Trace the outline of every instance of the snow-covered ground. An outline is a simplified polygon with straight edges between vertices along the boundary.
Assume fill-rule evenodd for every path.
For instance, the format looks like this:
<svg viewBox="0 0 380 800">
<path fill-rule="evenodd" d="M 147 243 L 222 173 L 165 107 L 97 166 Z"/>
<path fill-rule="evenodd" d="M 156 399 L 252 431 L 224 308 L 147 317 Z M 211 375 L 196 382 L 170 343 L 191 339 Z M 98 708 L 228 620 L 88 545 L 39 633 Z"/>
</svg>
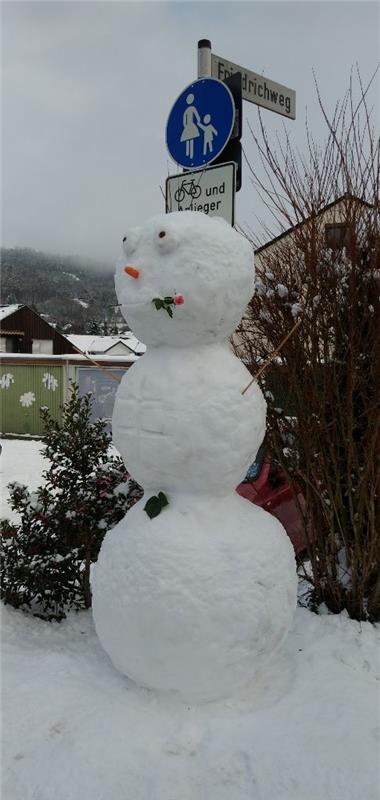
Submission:
<svg viewBox="0 0 380 800">
<path fill-rule="evenodd" d="M 40 483 L 42 471 L 47 469 L 48 463 L 42 454 L 43 446 L 41 441 L 29 439 L 20 440 L 14 439 L 1 439 L 2 452 L 0 456 L 0 477 L 1 497 L 0 516 L 13 520 L 17 520 L 17 514 L 12 511 L 8 502 L 9 496 L 7 489 L 7 485 L 11 482 L 15 481 L 27 485 L 30 490 L 35 490 Z"/>
<path fill-rule="evenodd" d="M 347 616 L 317 616 L 299 607 L 291 632 L 284 644 L 247 692 L 227 701 L 198 706 L 186 706 L 174 698 L 140 689 L 116 672 L 96 637 L 90 613 L 71 614 L 65 622 L 48 624 L 7 607 L 2 610 L 3 653 L 3 733 L 2 800 L 379 800 L 379 628 L 349 620 Z M 14 479 L 36 488 L 44 464 L 37 442 L 4 440 L 2 457 L 2 485 Z"/>
<path fill-rule="evenodd" d="M 9 504 L 9 493 L 7 489 L 8 484 L 14 481 L 27 485 L 29 489 L 33 491 L 43 482 L 41 478 L 43 471 L 48 469 L 49 463 L 43 456 L 44 445 L 40 440 L 26 439 L 0 439 L 2 450 L 0 457 L 0 487 L 1 491 L 0 508 L 0 517 L 6 517 L 13 521 L 17 521 L 19 515 L 12 510 Z M 114 455 L 118 455 L 117 449 L 112 446 L 109 451 Z"/>
</svg>

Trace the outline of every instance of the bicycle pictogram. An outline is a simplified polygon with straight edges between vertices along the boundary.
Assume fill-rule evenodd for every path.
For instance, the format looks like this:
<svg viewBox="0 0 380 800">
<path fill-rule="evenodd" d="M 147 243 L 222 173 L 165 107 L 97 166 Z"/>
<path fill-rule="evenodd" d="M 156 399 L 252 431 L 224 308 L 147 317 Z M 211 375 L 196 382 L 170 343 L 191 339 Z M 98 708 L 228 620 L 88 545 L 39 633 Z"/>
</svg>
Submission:
<svg viewBox="0 0 380 800">
<path fill-rule="evenodd" d="M 179 203 L 183 201 L 187 195 L 193 199 L 199 198 L 201 194 L 201 187 L 195 183 L 195 179 L 192 179 L 188 181 L 183 180 L 181 184 L 176 191 L 174 195 L 175 201 Z"/>
</svg>

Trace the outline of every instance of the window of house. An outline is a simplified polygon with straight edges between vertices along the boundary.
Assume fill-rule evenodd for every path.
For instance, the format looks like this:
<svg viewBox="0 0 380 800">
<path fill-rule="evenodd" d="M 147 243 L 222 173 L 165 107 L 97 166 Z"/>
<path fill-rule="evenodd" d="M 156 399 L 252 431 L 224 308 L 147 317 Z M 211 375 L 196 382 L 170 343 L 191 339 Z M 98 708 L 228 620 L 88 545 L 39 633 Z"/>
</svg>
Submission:
<svg viewBox="0 0 380 800">
<path fill-rule="evenodd" d="M 17 353 L 22 351 L 22 339 L 18 336 L 6 335 L 8 336 L 0 336 L 0 352 Z"/>
<path fill-rule="evenodd" d="M 344 223 L 332 223 L 325 225 L 325 241 L 326 247 L 337 249 L 342 248 L 348 246 L 349 242 L 349 237 L 350 229 L 348 224 Z"/>
<path fill-rule="evenodd" d="M 32 353 L 37 354 L 53 354 L 53 340 L 49 339 L 33 339 L 32 344 Z"/>
</svg>

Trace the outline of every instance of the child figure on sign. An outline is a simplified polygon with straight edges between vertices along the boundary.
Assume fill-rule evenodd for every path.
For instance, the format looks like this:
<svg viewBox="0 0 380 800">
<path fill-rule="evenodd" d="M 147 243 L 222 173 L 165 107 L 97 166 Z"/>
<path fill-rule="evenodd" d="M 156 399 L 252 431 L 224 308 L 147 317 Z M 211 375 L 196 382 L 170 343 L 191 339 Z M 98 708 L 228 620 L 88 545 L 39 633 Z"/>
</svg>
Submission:
<svg viewBox="0 0 380 800">
<path fill-rule="evenodd" d="M 198 122 L 198 126 L 202 129 L 204 133 L 203 150 L 203 155 L 207 155 L 208 149 L 210 153 L 212 153 L 213 147 L 213 142 L 214 136 L 216 136 L 218 132 L 211 123 L 211 118 L 210 114 L 206 114 L 203 119 L 203 123 Z"/>
</svg>

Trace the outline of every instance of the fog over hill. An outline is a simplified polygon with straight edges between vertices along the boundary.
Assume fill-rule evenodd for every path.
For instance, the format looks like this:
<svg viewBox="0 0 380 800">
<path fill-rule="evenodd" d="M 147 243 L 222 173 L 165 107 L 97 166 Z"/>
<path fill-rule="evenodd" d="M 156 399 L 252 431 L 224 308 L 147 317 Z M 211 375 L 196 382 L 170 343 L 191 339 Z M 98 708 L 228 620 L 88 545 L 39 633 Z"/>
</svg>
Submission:
<svg viewBox="0 0 380 800">
<path fill-rule="evenodd" d="M 2 279 L 1 284 L 1 303 L 22 303 L 33 307 L 50 322 L 66 333 L 104 332 L 109 333 L 126 327 L 117 308 L 117 301 L 114 288 L 114 265 L 78 257 L 44 253 L 28 248 L 19 248 L 1 248 Z"/>
</svg>

